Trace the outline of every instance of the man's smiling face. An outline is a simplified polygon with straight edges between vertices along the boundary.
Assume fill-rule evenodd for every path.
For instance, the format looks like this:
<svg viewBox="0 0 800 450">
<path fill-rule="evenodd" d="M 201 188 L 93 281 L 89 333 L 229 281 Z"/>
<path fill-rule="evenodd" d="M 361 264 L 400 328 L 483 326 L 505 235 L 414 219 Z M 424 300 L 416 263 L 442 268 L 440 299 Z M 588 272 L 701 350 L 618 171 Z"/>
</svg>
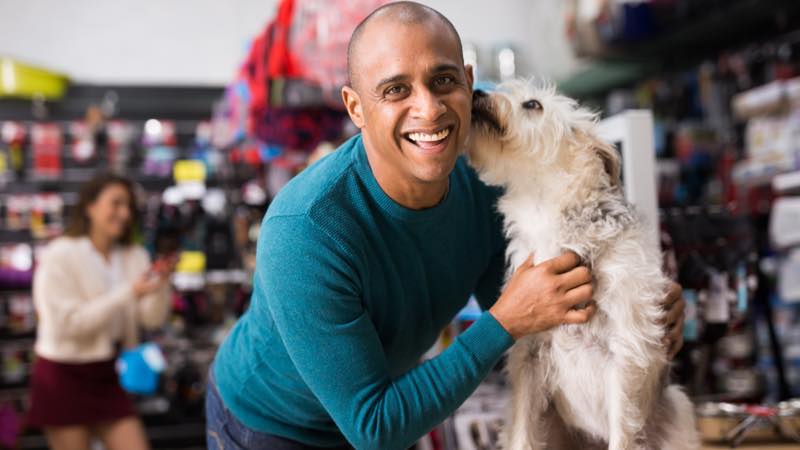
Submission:
<svg viewBox="0 0 800 450">
<path fill-rule="evenodd" d="M 464 68 L 457 36 L 441 21 L 431 20 L 410 24 L 379 17 L 365 29 L 357 49 L 357 63 L 354 68 L 351 92 L 344 94 L 344 100 L 355 123 L 360 128 L 373 165 L 392 167 L 391 176 L 401 177 L 395 183 L 422 185 L 446 181 L 465 142 L 470 126 L 472 83 L 471 68 Z"/>
</svg>

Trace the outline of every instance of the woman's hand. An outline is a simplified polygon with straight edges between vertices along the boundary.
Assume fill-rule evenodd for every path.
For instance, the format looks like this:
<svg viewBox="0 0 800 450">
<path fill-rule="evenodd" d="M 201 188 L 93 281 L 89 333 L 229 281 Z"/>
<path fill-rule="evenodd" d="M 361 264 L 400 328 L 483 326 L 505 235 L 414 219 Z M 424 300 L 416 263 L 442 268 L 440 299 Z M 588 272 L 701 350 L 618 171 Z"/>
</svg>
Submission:
<svg viewBox="0 0 800 450">
<path fill-rule="evenodd" d="M 159 275 L 155 275 L 148 271 L 133 284 L 133 292 L 136 298 L 138 299 L 156 292 L 164 286 L 168 281 L 168 277 L 163 277 Z"/>
<path fill-rule="evenodd" d="M 175 253 L 157 258 L 153 263 L 151 267 L 150 272 L 154 273 L 162 277 L 167 277 L 173 273 L 178 262 L 179 258 L 178 253 Z"/>
<path fill-rule="evenodd" d="M 133 284 L 133 290 L 136 297 L 139 298 L 153 293 L 164 287 L 169 281 L 171 275 L 174 271 L 178 260 L 178 256 L 175 254 L 156 259 L 147 272 L 138 280 Z"/>
</svg>

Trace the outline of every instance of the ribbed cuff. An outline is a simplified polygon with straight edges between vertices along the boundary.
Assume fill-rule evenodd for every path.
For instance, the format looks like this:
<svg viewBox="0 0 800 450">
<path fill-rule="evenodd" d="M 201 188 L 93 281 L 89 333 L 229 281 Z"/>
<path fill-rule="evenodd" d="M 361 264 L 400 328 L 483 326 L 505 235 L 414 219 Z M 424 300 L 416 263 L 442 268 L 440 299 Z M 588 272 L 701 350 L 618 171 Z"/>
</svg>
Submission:
<svg viewBox="0 0 800 450">
<path fill-rule="evenodd" d="M 513 345 L 514 341 L 512 337 L 498 321 L 486 310 L 459 338 L 464 346 L 468 349 L 479 362 L 486 365 L 492 365 L 496 363 L 505 351 Z"/>
</svg>

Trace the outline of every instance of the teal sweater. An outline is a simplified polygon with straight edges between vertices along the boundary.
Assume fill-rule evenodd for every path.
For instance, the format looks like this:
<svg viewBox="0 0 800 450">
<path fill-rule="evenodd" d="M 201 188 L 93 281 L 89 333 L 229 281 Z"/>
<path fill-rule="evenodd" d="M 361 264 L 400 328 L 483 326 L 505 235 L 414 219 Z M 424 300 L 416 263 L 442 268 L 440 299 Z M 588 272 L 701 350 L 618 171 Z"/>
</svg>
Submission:
<svg viewBox="0 0 800 450">
<path fill-rule="evenodd" d="M 498 193 L 483 185 L 461 157 L 449 177 L 449 193 L 437 207 L 412 211 L 396 203 L 383 192 L 372 173 L 359 135 L 287 183 L 268 209 L 260 232 L 251 306 L 234 327 L 217 354 L 214 368 L 217 386 L 224 403 L 239 420 L 252 429 L 321 447 L 341 445 L 346 440 L 358 449 L 404 449 L 442 421 L 470 395 L 513 341 L 511 337 L 487 311 L 439 356 L 420 364 L 420 359 L 473 292 L 485 310 L 497 299 L 504 271 L 504 247 L 500 218 L 493 207 Z"/>
</svg>

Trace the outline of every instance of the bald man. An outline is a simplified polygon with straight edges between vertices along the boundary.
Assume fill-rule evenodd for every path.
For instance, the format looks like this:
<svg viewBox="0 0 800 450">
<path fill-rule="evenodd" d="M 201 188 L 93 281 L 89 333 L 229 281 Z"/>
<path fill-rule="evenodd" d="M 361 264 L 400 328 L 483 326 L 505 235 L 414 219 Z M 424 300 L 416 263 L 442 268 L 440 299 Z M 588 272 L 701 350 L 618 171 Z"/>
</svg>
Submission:
<svg viewBox="0 0 800 450">
<path fill-rule="evenodd" d="M 407 448 L 450 414 L 468 397 L 516 339 L 566 323 L 583 323 L 590 319 L 596 308 L 574 309 L 575 305 L 592 301 L 591 275 L 571 252 L 536 266 L 526 265 L 513 275 L 502 292 L 505 246 L 501 224 L 493 206 L 499 193 L 481 183 L 459 154 L 470 129 L 473 70 L 463 64 L 460 39 L 452 24 L 438 12 L 413 2 L 397 2 L 378 9 L 360 24 L 351 38 L 348 56 L 351 83 L 342 89 L 343 104 L 361 133 L 292 180 L 272 202 L 261 227 L 251 305 L 220 348 L 210 375 L 207 406 L 209 448 L 286 449 L 345 448 L 390 450 Z M 440 355 L 421 364 L 419 360 L 473 293 L 485 312 Z M 677 286 L 667 300 L 679 335 L 683 303 Z"/>
</svg>

